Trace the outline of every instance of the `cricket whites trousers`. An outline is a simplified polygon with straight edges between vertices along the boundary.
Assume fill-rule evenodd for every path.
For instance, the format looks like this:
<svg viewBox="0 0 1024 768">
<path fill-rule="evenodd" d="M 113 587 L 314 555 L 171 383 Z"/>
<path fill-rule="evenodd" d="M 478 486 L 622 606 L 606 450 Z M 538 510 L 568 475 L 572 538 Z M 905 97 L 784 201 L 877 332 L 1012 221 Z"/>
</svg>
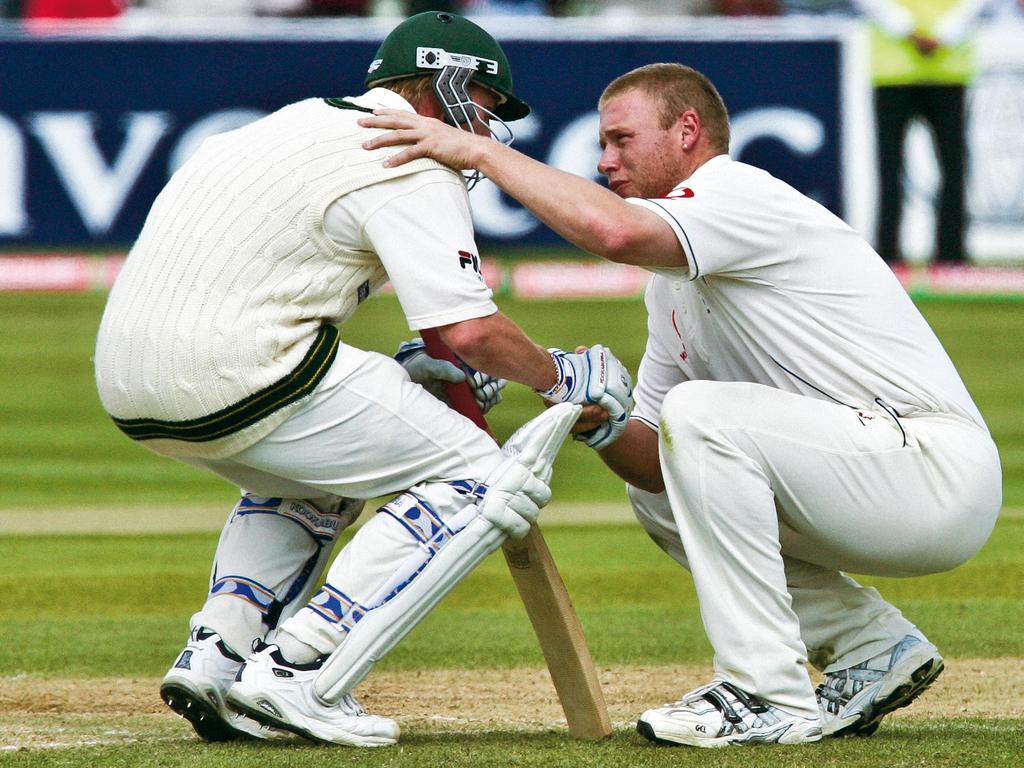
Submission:
<svg viewBox="0 0 1024 768">
<path fill-rule="evenodd" d="M 974 555 L 989 537 L 1001 507 L 1001 469 L 996 447 L 985 429 L 960 416 L 923 412 L 898 417 L 882 406 L 861 410 L 749 383 L 694 381 L 679 385 L 667 394 L 661 413 L 659 448 L 666 493 L 657 495 L 629 488 L 638 518 L 657 543 L 692 572 L 706 634 L 714 650 L 715 676 L 801 717 L 819 716 L 805 661 L 827 672 L 859 664 L 892 646 L 917 629 L 873 589 L 860 586 L 842 571 L 884 576 L 914 576 L 952 569 Z"/>
</svg>

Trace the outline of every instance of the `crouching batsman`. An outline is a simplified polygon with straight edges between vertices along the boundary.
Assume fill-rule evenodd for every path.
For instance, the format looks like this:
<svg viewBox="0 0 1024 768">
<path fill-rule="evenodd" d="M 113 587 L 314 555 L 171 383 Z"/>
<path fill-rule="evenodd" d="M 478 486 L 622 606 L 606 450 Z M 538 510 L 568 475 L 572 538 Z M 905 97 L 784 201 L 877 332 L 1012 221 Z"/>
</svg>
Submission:
<svg viewBox="0 0 1024 768">
<path fill-rule="evenodd" d="M 611 260 L 641 266 L 653 273 L 646 292 L 649 337 L 638 375 L 636 410 L 621 439 L 598 449 L 606 463 L 627 481 L 639 520 L 666 552 L 691 571 L 714 661 L 714 676 L 706 685 L 641 714 L 637 730 L 652 740 L 708 747 L 730 744 L 815 742 L 825 735 L 871 735 L 888 713 L 913 701 L 942 671 L 944 660 L 924 633 L 874 589 L 863 587 L 843 572 L 909 577 L 953 568 L 974 555 L 989 537 L 1001 505 L 1001 469 L 996 447 L 977 408 L 942 346 L 890 270 L 862 237 L 822 206 L 759 169 L 730 159 L 727 109 L 712 82 L 689 67 L 670 63 L 645 66 L 613 80 L 599 100 L 601 155 L 598 167 L 609 188 L 553 169 L 503 146 L 452 130 L 436 121 L 389 111 L 362 121 L 367 126 L 397 129 L 368 143 L 368 148 L 407 144 L 394 163 L 430 156 L 458 168 L 477 168 L 575 245 Z M 824 681 L 814 688 L 805 665 L 808 661 L 823 673 Z"/>
<path fill-rule="evenodd" d="M 358 119 L 384 108 L 437 118 L 484 137 L 530 111 L 514 94 L 506 56 L 492 37 L 464 18 L 444 13 L 424 13 L 405 20 L 386 38 L 368 69 L 365 95 L 302 100 L 238 130 L 208 138 L 161 191 L 112 291 L 100 326 L 95 358 L 97 384 L 102 403 L 122 432 L 158 453 L 213 472 L 244 489 L 218 543 L 207 602 L 191 619 L 191 638 L 162 682 L 161 697 L 208 741 L 268 736 L 268 725 L 323 742 L 364 746 L 393 744 L 399 736 L 395 721 L 365 713 L 350 693 L 355 685 L 459 580 L 509 536 L 523 537 L 547 499 L 552 459 L 585 405 L 589 428 L 576 436 L 599 450 L 621 436 L 633 406 L 630 376 L 611 352 L 598 344 L 572 353 L 539 347 L 497 309 L 481 277 L 464 176 L 430 159 L 389 168 L 384 162 L 395 150 L 366 150 L 362 144 L 382 131 L 359 126 Z M 345 344 L 343 323 L 389 279 L 412 330 L 435 328 L 466 368 L 431 360 L 418 345 L 403 345 L 397 360 Z M 555 405 L 520 429 L 503 447 L 421 386 L 468 378 L 484 408 L 499 399 L 503 378 L 529 386 Z M 339 533 L 357 517 L 365 499 L 399 493 L 364 524 L 321 578 Z"/>
</svg>

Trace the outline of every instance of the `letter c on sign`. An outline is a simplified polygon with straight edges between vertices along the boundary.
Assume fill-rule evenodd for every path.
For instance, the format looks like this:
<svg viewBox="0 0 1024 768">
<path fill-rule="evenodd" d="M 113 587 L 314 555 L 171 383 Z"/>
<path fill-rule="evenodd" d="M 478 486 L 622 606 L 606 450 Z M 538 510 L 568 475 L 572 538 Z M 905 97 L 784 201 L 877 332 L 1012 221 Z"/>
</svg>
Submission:
<svg viewBox="0 0 1024 768">
<path fill-rule="evenodd" d="M 735 158 L 739 158 L 748 144 L 764 138 L 776 140 L 784 144 L 795 152 L 802 155 L 811 155 L 821 149 L 825 142 L 825 130 L 819 118 L 805 111 L 786 107 L 767 107 L 747 111 L 731 119 L 731 138 L 730 155 Z"/>
</svg>

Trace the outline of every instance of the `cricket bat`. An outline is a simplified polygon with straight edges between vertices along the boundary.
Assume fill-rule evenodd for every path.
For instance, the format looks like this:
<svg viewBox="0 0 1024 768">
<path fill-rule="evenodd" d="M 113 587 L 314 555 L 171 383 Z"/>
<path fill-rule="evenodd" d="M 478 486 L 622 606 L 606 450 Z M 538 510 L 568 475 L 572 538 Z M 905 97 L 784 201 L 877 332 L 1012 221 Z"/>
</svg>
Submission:
<svg viewBox="0 0 1024 768">
<path fill-rule="evenodd" d="M 540 645 L 552 680 L 567 721 L 569 733 L 575 738 L 594 740 L 612 736 L 612 727 L 596 670 L 580 624 L 567 590 L 539 528 L 534 524 L 525 538 L 518 541 L 510 539 L 503 545 L 503 553 Z M 444 384 L 452 407 L 494 437 L 467 383 Z M 426 329 L 421 332 L 428 354 L 435 359 L 447 360 L 461 367 L 458 360 L 442 341 L 436 329 Z"/>
</svg>

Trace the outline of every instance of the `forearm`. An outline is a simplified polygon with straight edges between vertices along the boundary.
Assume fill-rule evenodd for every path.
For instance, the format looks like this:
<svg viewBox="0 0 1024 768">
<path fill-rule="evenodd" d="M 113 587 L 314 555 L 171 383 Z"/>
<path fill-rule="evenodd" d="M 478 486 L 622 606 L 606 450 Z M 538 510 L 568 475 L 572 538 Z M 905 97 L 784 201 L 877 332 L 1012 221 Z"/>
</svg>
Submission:
<svg viewBox="0 0 1024 768">
<path fill-rule="evenodd" d="M 393 167 L 427 155 L 456 169 L 474 168 L 483 172 L 500 188 L 520 202 L 552 229 L 580 248 L 613 261 L 638 265 L 685 267 L 686 257 L 672 227 L 659 216 L 643 207 L 630 204 L 608 189 L 590 180 L 547 166 L 489 138 L 464 132 L 435 120 L 395 110 L 382 110 L 358 122 L 364 127 L 393 129 L 363 142 L 363 148 L 370 150 L 393 146 L 402 148 L 384 162 L 386 167 Z"/>
<path fill-rule="evenodd" d="M 579 248 L 613 261 L 626 261 L 637 244 L 631 243 L 636 219 L 644 212 L 636 206 L 627 203 L 608 189 L 588 179 L 553 168 L 497 142 L 480 141 L 475 148 L 475 165 L 496 185 L 527 208 L 546 225 Z"/>
<path fill-rule="evenodd" d="M 463 360 L 474 368 L 495 377 L 517 382 L 538 390 L 545 390 L 554 385 L 556 377 L 555 367 L 550 354 L 543 348 L 534 343 L 516 324 L 500 312 L 489 316 L 469 320 L 438 328 L 439 333 L 446 344 Z"/>
<path fill-rule="evenodd" d="M 618 476 L 635 487 L 653 493 L 661 493 L 664 488 L 658 453 L 658 434 L 636 418 L 629 422 L 621 437 L 608 447 L 598 452 L 605 464 Z"/>
</svg>

